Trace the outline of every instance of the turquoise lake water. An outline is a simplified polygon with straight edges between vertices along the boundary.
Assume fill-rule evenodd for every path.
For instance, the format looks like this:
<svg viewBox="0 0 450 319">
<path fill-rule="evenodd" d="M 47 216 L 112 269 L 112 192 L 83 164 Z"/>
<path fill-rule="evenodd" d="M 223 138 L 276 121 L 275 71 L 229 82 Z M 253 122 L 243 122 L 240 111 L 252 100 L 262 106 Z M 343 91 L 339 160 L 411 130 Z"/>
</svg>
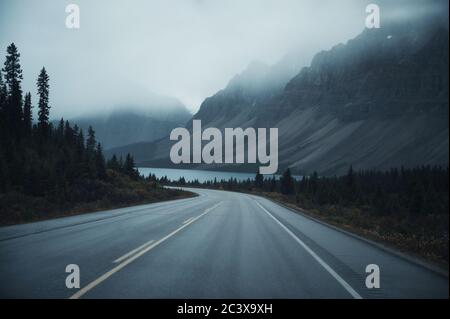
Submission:
<svg viewBox="0 0 450 319">
<path fill-rule="evenodd" d="M 147 176 L 151 174 L 155 174 L 159 178 L 166 176 L 168 179 L 176 181 L 181 177 L 184 177 L 186 181 L 193 181 L 197 179 L 200 182 L 212 181 L 215 177 L 218 181 L 222 180 L 228 180 L 232 177 L 237 179 L 239 181 L 255 178 L 255 174 L 250 173 L 234 172 L 212 171 L 189 169 L 179 169 L 157 168 L 138 168 L 141 175 Z M 266 178 L 271 178 L 273 175 L 267 175 Z M 280 176 L 275 175 L 277 179 Z"/>
</svg>

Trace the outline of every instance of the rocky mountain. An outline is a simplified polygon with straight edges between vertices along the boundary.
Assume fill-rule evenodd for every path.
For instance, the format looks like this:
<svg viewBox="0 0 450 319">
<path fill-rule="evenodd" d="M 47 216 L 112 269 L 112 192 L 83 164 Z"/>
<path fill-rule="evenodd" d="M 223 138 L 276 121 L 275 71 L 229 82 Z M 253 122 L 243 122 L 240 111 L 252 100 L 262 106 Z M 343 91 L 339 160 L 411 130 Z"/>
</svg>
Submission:
<svg viewBox="0 0 450 319">
<path fill-rule="evenodd" d="M 299 59 L 297 51 L 287 54 L 275 65 L 269 66 L 259 61 L 252 61 L 245 70 L 230 80 L 226 88 L 218 92 L 213 96 L 206 99 L 202 104 L 199 111 L 191 118 L 186 127 L 191 126 L 192 119 L 201 119 L 205 127 L 209 126 L 228 127 L 234 123 L 240 125 L 243 119 L 251 118 L 255 108 L 261 104 L 266 103 L 280 94 L 286 85 L 308 62 L 309 54 L 303 54 Z M 109 157 L 113 154 L 120 154 L 124 156 L 128 153 L 132 153 L 139 164 L 166 167 L 172 166 L 168 158 L 171 146 L 167 135 L 154 143 L 138 142 L 111 149 L 106 153 Z M 241 167 L 232 167 L 231 170 L 246 170 Z"/>
<path fill-rule="evenodd" d="M 282 58 L 277 64 L 270 66 L 258 61 L 254 61 L 242 72 L 231 79 L 226 88 L 220 91 L 213 96 L 206 99 L 202 104 L 198 112 L 194 115 L 193 119 L 201 119 L 203 124 L 206 125 L 214 123 L 214 127 L 222 127 L 232 125 L 233 122 L 240 123 L 243 118 L 251 118 L 254 114 L 255 109 L 260 107 L 260 105 L 266 104 L 281 93 L 286 85 L 307 63 L 307 56 L 300 58 L 292 53 Z"/>
<path fill-rule="evenodd" d="M 223 127 L 279 127 L 279 160 L 281 169 L 290 167 L 297 173 L 344 174 L 352 164 L 355 168 L 388 169 L 392 167 L 426 165 L 448 165 L 449 154 L 448 105 L 448 14 L 385 23 L 381 29 L 367 29 L 354 39 L 317 54 L 309 67 L 304 68 L 283 85 L 283 81 L 272 81 L 271 68 L 259 64 L 251 65 L 247 71 L 233 79 L 225 89 L 205 100 L 195 118 L 200 119 L 205 126 Z M 164 138 L 150 146 L 140 144 L 140 152 L 134 155 L 141 165 L 169 166 L 169 138 Z M 205 168 L 237 169 L 228 167 L 199 166 Z"/>
<path fill-rule="evenodd" d="M 427 164 L 448 165 L 448 27 L 438 21 L 421 20 L 412 23 L 392 24 L 378 30 L 366 30 L 360 36 L 344 45 L 339 45 L 329 51 L 319 53 L 314 59 L 310 67 L 304 69 L 288 83 L 278 103 L 269 105 L 261 110 L 255 120 L 256 125 L 273 124 L 281 130 L 280 158 L 282 166 L 290 166 L 299 171 L 309 172 L 316 170 L 324 174 L 344 173 L 350 165 L 360 168 L 370 168 L 387 169 L 391 167 L 423 165 Z"/>
</svg>

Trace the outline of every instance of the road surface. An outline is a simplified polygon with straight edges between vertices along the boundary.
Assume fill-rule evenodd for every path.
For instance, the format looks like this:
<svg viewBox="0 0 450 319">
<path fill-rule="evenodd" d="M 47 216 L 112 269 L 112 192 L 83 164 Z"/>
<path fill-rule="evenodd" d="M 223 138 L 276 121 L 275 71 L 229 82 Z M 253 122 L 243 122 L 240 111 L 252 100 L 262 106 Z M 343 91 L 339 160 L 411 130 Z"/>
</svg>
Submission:
<svg viewBox="0 0 450 319">
<path fill-rule="evenodd" d="M 364 241 L 295 213 L 268 200 L 256 196 L 213 190 L 194 190 L 200 197 L 126 208 L 21 225 L 0 228 L 0 298 L 247 298 L 448 298 L 448 278 Z M 67 289 L 66 284 L 66 267 L 70 264 L 79 265 L 81 288 Z M 380 267 L 380 289 L 366 288 L 366 267 L 371 263 Z"/>
</svg>

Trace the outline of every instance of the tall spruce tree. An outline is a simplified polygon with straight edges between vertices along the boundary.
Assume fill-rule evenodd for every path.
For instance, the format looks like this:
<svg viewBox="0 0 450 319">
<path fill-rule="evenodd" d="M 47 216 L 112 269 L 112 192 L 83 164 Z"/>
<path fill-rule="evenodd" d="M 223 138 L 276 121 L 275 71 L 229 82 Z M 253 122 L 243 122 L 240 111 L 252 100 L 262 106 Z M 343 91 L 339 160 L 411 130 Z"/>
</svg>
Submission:
<svg viewBox="0 0 450 319">
<path fill-rule="evenodd" d="M 94 129 L 90 126 L 89 125 L 88 131 L 88 135 L 86 143 L 86 147 L 88 152 L 91 153 L 93 153 L 95 149 L 97 142 L 96 143 L 95 133 Z"/>
<path fill-rule="evenodd" d="M 255 187 L 259 189 L 262 189 L 264 185 L 264 176 L 261 174 L 259 170 L 258 170 L 255 177 Z"/>
<path fill-rule="evenodd" d="M 131 154 L 127 154 L 125 161 L 124 165 L 123 163 L 124 171 L 125 173 L 132 178 L 135 179 L 139 177 L 139 173 L 137 171 L 135 167 L 135 164 L 133 156 Z"/>
<path fill-rule="evenodd" d="M 346 200 L 349 202 L 354 202 L 358 197 L 357 181 L 356 180 L 357 177 L 355 173 L 352 165 L 351 165 L 346 176 Z"/>
<path fill-rule="evenodd" d="M 282 194 L 289 195 L 291 195 L 295 193 L 294 179 L 292 177 L 290 169 L 288 168 L 283 174 L 283 175 L 281 179 L 281 190 Z"/>
<path fill-rule="evenodd" d="M 88 135 L 86 143 L 86 159 L 90 178 L 96 178 L 97 176 L 97 168 L 95 148 L 96 148 L 97 144 L 95 136 L 95 132 L 91 126 L 90 126 L 88 130 Z"/>
<path fill-rule="evenodd" d="M 6 101 L 6 94 L 7 96 L 6 86 L 4 82 L 3 81 L 3 74 L 0 69 L 0 146 L 2 142 L 3 142 L 5 125 L 5 119 L 6 113 L 5 115 Z"/>
<path fill-rule="evenodd" d="M 114 170 L 118 172 L 121 170 L 121 167 L 116 155 L 115 153 L 109 161 L 108 160 L 107 167 L 110 169 Z"/>
<path fill-rule="evenodd" d="M 276 186 L 277 184 L 275 176 L 272 176 L 272 177 L 269 183 L 269 192 L 275 192 L 276 190 Z"/>
<path fill-rule="evenodd" d="M 43 137 L 47 137 L 49 133 L 50 124 L 49 123 L 49 114 L 50 110 L 49 99 L 49 77 L 45 69 L 46 68 L 42 68 L 38 78 L 37 83 L 39 99 L 38 108 L 39 108 L 38 113 L 38 126 L 40 133 Z"/>
<path fill-rule="evenodd" d="M 22 71 L 20 64 L 20 55 L 17 48 L 13 42 L 7 49 L 7 54 L 3 69 L 7 91 L 6 98 L 6 103 L 4 106 L 5 116 L 3 125 L 5 125 L 4 130 L 10 134 L 15 138 L 19 138 L 22 133 L 22 119 L 23 115 L 22 104 L 22 95 L 21 82 L 23 78 Z"/>
<path fill-rule="evenodd" d="M 95 152 L 96 158 L 96 169 L 98 177 L 98 178 L 102 179 L 102 180 L 106 178 L 106 169 L 105 158 L 103 154 L 103 150 L 101 145 L 102 144 L 98 143 L 96 149 L 96 154 Z"/>
<path fill-rule="evenodd" d="M 25 96 L 24 104 L 23 117 L 23 122 L 24 134 L 27 138 L 31 135 L 32 129 L 32 119 L 33 121 L 32 112 L 32 108 L 31 93 L 28 92 Z"/>
</svg>

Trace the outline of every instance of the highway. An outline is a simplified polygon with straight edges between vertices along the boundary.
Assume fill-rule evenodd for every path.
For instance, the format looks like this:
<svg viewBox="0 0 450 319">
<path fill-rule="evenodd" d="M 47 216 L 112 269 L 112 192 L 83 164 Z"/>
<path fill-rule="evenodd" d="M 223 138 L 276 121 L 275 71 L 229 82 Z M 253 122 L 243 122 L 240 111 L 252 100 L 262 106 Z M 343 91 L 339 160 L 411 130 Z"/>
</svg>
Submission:
<svg viewBox="0 0 450 319">
<path fill-rule="evenodd" d="M 0 228 L 0 298 L 181 298 L 334 298 L 449 298 L 449 282 L 447 277 L 382 248 L 301 215 L 263 198 L 251 195 L 221 191 L 194 189 L 200 195 L 194 198 L 144 205 Z M 79 265 L 81 285 L 79 289 L 66 287 L 66 267 L 70 264 Z M 380 270 L 380 288 L 366 288 L 366 266 L 370 264 L 377 264 Z"/>
</svg>

